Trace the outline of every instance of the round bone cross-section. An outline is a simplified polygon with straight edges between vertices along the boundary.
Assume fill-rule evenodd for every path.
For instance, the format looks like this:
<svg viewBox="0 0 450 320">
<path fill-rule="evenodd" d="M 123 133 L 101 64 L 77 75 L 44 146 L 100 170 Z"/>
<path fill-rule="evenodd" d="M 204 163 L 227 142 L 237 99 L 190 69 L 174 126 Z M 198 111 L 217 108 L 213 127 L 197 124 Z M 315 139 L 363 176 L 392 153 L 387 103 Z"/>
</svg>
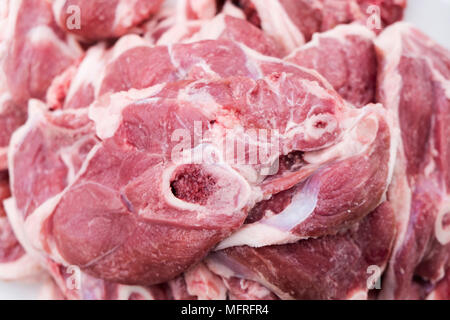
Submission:
<svg viewBox="0 0 450 320">
<path fill-rule="evenodd" d="M 57 247 L 61 255 L 68 263 L 79 265 L 87 272 L 103 279 L 131 284 L 155 284 L 169 280 L 200 260 L 220 241 L 241 225 L 247 216 L 245 210 L 250 192 L 250 187 L 244 179 L 217 157 L 199 157 L 206 152 L 212 155 L 214 147 L 201 142 L 193 126 L 201 124 L 202 130 L 207 131 L 211 121 L 200 108 L 176 100 L 155 98 L 132 101 L 123 105 L 119 122 L 114 125 L 114 119 L 105 119 L 113 128 L 106 128 L 98 135 L 103 136 L 110 134 L 97 149 L 92 152 L 85 171 L 63 195 L 54 210 L 49 223 Z M 185 157 L 174 157 L 173 152 L 179 144 L 181 135 L 192 138 L 190 159 Z"/>
</svg>

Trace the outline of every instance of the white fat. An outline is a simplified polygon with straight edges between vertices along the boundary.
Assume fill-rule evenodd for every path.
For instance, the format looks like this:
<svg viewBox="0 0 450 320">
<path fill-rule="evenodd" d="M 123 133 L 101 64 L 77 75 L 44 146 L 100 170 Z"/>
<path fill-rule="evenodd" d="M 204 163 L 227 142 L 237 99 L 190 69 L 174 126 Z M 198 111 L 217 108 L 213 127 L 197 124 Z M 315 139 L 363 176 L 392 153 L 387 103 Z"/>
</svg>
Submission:
<svg viewBox="0 0 450 320">
<path fill-rule="evenodd" d="M 64 6 L 67 1 L 68 0 L 53 0 L 52 7 L 53 13 L 56 21 L 61 27 L 61 19 L 60 19 L 63 9 Z"/>
<path fill-rule="evenodd" d="M 297 26 L 293 23 L 288 14 L 278 0 L 254 0 L 252 1 L 260 17 L 263 30 L 268 34 L 273 37 L 281 43 L 285 49 L 286 52 L 290 52 L 305 43 L 305 38 Z"/>
<path fill-rule="evenodd" d="M 245 13 L 241 9 L 234 5 L 231 1 L 227 1 L 224 6 L 222 10 L 222 13 L 227 15 L 235 17 L 235 18 L 246 19 Z"/>
<path fill-rule="evenodd" d="M 133 25 L 133 21 L 137 13 L 135 12 L 138 2 L 141 0 L 120 0 L 116 6 L 115 15 L 115 20 L 113 26 L 113 30 L 117 30 L 126 29 Z"/>
<path fill-rule="evenodd" d="M 301 238 L 288 231 L 284 231 L 269 225 L 266 225 L 262 223 L 254 223 L 252 224 L 245 225 L 235 233 L 218 244 L 215 250 L 222 250 L 227 248 L 247 245 L 253 247 L 260 247 L 272 245 L 278 245 L 290 243 L 294 243 L 301 239 Z"/>
<path fill-rule="evenodd" d="M 67 94 L 66 101 L 70 101 L 77 91 L 83 87 L 83 85 L 90 83 L 93 85 L 96 97 L 98 95 L 104 76 L 104 71 L 106 62 L 104 58 L 106 46 L 103 42 L 99 44 L 90 48 L 82 62 L 78 68 L 75 77 L 72 79 L 70 87 Z M 94 73 L 95 77 L 91 77 Z"/>
<path fill-rule="evenodd" d="M 137 35 L 131 34 L 124 36 L 120 38 L 111 50 L 112 50 L 112 54 L 110 60 L 110 61 L 114 61 L 115 60 L 125 52 L 128 51 L 133 48 L 138 47 L 146 47 L 150 48 L 153 47 L 150 43 L 141 37 Z"/>
<path fill-rule="evenodd" d="M 209 269 L 216 274 L 224 278 L 230 278 L 236 276 L 235 272 L 223 264 L 221 263 L 216 259 L 209 257 L 205 258 L 205 262 Z"/>
<path fill-rule="evenodd" d="M 14 261 L 0 264 L 0 279 L 5 281 L 20 280 L 32 278 L 36 277 L 41 274 L 42 270 L 40 265 L 37 260 L 33 258 L 29 255 L 25 253 L 22 257 Z"/>
<path fill-rule="evenodd" d="M 350 293 L 348 297 L 346 298 L 349 300 L 367 300 L 368 298 L 368 294 L 366 290 L 365 290 L 359 289 L 361 290 L 355 290 L 354 292 Z"/>
<path fill-rule="evenodd" d="M 163 89 L 163 84 L 160 84 L 141 90 L 132 89 L 126 92 L 121 92 L 109 95 L 106 95 L 92 104 L 89 108 L 89 118 L 95 122 L 97 135 L 99 138 L 104 140 L 113 137 L 116 131 L 119 127 L 122 119 L 122 110 L 133 103 L 148 102 L 158 100 L 150 98 L 159 92 Z"/>
<path fill-rule="evenodd" d="M 186 21 L 182 23 L 176 23 L 166 31 L 163 34 L 158 40 L 156 44 L 159 46 L 165 45 L 169 45 L 181 42 L 183 42 L 183 39 L 188 35 L 188 31 L 192 29 L 192 28 L 196 28 L 200 29 L 204 22 L 199 20 L 189 20 L 191 21 Z"/>
<path fill-rule="evenodd" d="M 226 28 L 225 19 L 225 14 L 218 14 L 214 19 L 207 21 L 203 23 L 201 29 L 190 38 L 184 41 L 188 43 L 196 42 L 204 40 L 215 40 L 219 38 Z"/>
<path fill-rule="evenodd" d="M 23 0 L 11 0 L 8 2 L 9 4 L 8 18 L 7 29 L 5 35 L 6 39 L 8 39 L 12 40 L 14 37 L 14 33 L 17 22 L 18 16 L 20 9 L 22 6 Z"/>
<path fill-rule="evenodd" d="M 72 41 L 70 46 L 65 42 L 61 40 L 49 26 L 44 25 L 40 25 L 33 28 L 28 32 L 27 37 L 28 41 L 34 44 L 39 45 L 45 42 L 51 43 L 56 45 L 59 51 L 63 53 L 66 57 L 76 58 L 81 55 L 81 50 L 78 46 L 74 46 Z"/>
<path fill-rule="evenodd" d="M 392 111 L 395 116 L 396 121 L 395 125 L 399 127 L 398 119 L 400 99 L 400 94 L 403 83 L 402 78 L 398 71 L 398 67 L 402 55 L 403 45 L 401 32 L 407 26 L 402 23 L 396 23 L 383 31 L 379 37 L 375 39 L 375 45 L 377 49 L 384 56 L 389 55 L 389 63 L 380 66 L 381 71 L 382 83 L 381 91 L 390 94 L 385 94 L 387 101 L 385 101 L 384 105 L 388 110 Z"/>
<path fill-rule="evenodd" d="M 280 213 L 262 221 L 262 223 L 275 227 L 280 230 L 285 231 L 290 231 L 303 222 L 313 213 L 317 205 L 318 191 L 319 193 L 318 187 L 311 185 L 309 180 L 303 187 L 301 191 L 295 194 L 290 204 Z"/>
<path fill-rule="evenodd" d="M 301 191 L 297 192 L 293 197 L 291 203 L 280 213 L 261 220 L 257 222 L 245 225 L 240 229 L 222 242 L 217 246 L 216 250 L 221 250 L 230 247 L 246 245 L 253 247 L 259 247 L 271 245 L 278 245 L 296 242 L 303 238 L 291 233 L 292 230 L 306 220 L 315 210 L 317 203 L 318 188 L 306 183 Z"/>
<path fill-rule="evenodd" d="M 155 298 L 148 288 L 146 288 L 141 286 L 119 285 L 117 287 L 117 300 L 129 300 L 132 294 L 138 294 L 142 296 L 144 300 L 155 300 Z"/>
<path fill-rule="evenodd" d="M 0 263 L 0 280 L 6 280 L 8 281 L 21 279 L 29 279 L 36 278 L 40 274 L 42 270 L 38 261 L 38 260 L 25 252 L 22 256 L 17 259 L 13 261 L 8 262 Z M 6 217 L 0 219 L 0 229 L 7 227 L 10 223 Z M 5 234 L 2 236 L 16 236 L 13 234 Z M 4 202 L 12 202 L 10 199 Z M 8 204 L 5 203 L 5 209 Z M 6 239 L 0 239 L 1 241 Z M 2 204 L 0 202 L 0 207 Z M 2 235 L 0 232 L 0 236 Z"/>
<path fill-rule="evenodd" d="M 437 240 L 443 245 L 447 245 L 450 241 L 450 227 L 444 228 L 443 226 L 443 222 L 444 218 L 448 215 L 450 215 L 450 196 L 446 195 L 441 205 L 435 221 L 435 235 Z"/>
</svg>

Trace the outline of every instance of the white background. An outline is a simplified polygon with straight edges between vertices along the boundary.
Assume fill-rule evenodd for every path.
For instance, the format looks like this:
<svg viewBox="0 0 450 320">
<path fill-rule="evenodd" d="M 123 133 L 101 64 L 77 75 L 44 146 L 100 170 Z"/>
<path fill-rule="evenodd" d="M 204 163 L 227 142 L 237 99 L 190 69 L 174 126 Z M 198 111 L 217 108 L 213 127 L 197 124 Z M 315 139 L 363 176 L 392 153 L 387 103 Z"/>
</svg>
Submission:
<svg viewBox="0 0 450 320">
<path fill-rule="evenodd" d="M 405 14 L 405 20 L 412 23 L 435 40 L 450 49 L 450 0 L 408 0 L 408 7 Z M 40 285 L 36 283 L 4 283 L 0 282 L 0 299 L 35 299 L 37 296 L 40 289 Z"/>
</svg>

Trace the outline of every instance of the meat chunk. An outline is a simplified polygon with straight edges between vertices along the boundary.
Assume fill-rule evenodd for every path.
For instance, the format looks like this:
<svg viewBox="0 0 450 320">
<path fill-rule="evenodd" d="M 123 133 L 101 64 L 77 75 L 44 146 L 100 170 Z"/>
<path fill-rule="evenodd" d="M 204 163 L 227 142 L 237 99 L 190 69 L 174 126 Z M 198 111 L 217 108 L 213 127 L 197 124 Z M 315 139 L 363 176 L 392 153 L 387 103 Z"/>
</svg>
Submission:
<svg viewBox="0 0 450 320">
<path fill-rule="evenodd" d="M 56 21 L 62 29 L 73 34 L 86 41 L 93 41 L 119 37 L 123 35 L 146 20 L 159 9 L 162 0 L 81 0 L 53 0 L 53 10 Z"/>
<path fill-rule="evenodd" d="M 387 273 L 382 298 L 411 299 L 411 292 L 415 292 L 413 280 L 415 276 L 432 284 L 443 278 L 448 256 L 450 237 L 448 226 L 449 200 L 448 190 L 450 185 L 449 132 L 450 93 L 449 89 L 450 71 L 450 52 L 437 44 L 419 31 L 405 23 L 398 23 L 386 29 L 376 41 L 380 70 L 378 81 L 377 99 L 393 113 L 395 122 L 400 131 L 401 141 L 397 151 L 397 158 L 393 181 L 388 193 L 388 198 L 396 213 L 398 234 L 392 259 Z"/>
</svg>

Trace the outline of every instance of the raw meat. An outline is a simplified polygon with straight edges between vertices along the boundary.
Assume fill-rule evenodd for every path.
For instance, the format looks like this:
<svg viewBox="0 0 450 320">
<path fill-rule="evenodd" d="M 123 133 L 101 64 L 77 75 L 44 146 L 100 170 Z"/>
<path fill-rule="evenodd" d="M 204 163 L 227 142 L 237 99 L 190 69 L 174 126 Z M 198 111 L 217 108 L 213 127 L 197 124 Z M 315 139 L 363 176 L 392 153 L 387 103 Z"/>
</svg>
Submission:
<svg viewBox="0 0 450 320">
<path fill-rule="evenodd" d="M 296 243 L 278 246 L 267 246 L 260 248 L 253 248 L 246 246 L 230 248 L 210 255 L 207 260 L 208 266 L 216 273 L 226 278 L 235 277 L 256 281 L 283 299 L 367 299 L 370 273 L 369 267 L 378 268 L 380 276 L 387 263 L 395 234 L 395 219 L 393 211 L 387 204 L 383 204 L 360 223 L 353 226 L 347 231 L 343 231 L 338 235 L 300 241 Z M 349 265 L 353 266 L 349 273 Z"/>
<path fill-rule="evenodd" d="M 82 272 L 72 266 L 68 268 L 49 261 L 48 268 L 50 273 L 58 289 L 65 298 L 72 300 L 162 300 L 167 299 L 168 290 L 161 286 L 146 287 L 138 286 L 130 286 L 114 283 L 107 282 L 103 280 L 94 278 Z"/>
<path fill-rule="evenodd" d="M 52 0 L 54 15 L 59 26 L 64 30 L 73 34 L 86 41 L 102 40 L 112 38 L 117 38 L 123 35 L 146 20 L 157 11 L 163 1 L 161 0 Z"/>
<path fill-rule="evenodd" d="M 23 107 L 30 98 L 44 99 L 48 88 L 54 77 L 61 73 L 79 57 L 82 52 L 79 46 L 56 26 L 49 2 L 40 0 L 15 0 L 9 2 L 8 22 L 5 39 L 7 47 L 6 55 L 3 61 L 3 67 L 6 78 L 7 87 L 13 101 Z"/>
<path fill-rule="evenodd" d="M 77 69 L 67 69 L 65 75 L 55 80 L 49 91 L 49 105 L 50 109 L 69 108 L 85 108 L 97 98 L 107 93 L 146 88 L 153 85 L 185 79 L 217 78 L 235 75 L 249 76 L 255 79 L 269 73 L 283 62 L 271 59 L 229 40 L 203 41 L 187 44 L 178 44 L 155 47 L 136 35 L 128 35 L 120 39 L 113 48 L 107 50 L 103 43 L 89 49 L 85 57 Z M 265 47 L 261 42 L 257 42 L 256 46 Z M 92 74 L 98 75 L 94 78 Z"/>
<path fill-rule="evenodd" d="M 5 170 L 0 173 L 0 280 L 14 280 L 33 277 L 40 273 L 40 268 L 36 261 L 26 254 L 22 247 L 16 238 L 10 225 L 3 207 L 3 201 L 11 196 L 9 188 L 9 183 L 8 174 Z"/>
<path fill-rule="evenodd" d="M 0 132 L 0 170 L 7 169 L 6 158 L 7 148 L 12 132 L 25 122 L 26 118 L 27 104 L 28 99 L 33 98 L 44 99 L 48 88 L 53 78 L 63 71 L 77 59 L 79 58 L 82 52 L 79 46 L 69 37 L 63 34 L 54 22 L 50 5 L 47 1 L 35 0 L 2 1 L 5 12 L 0 20 L 1 27 L 0 34 L 0 125 L 5 129 Z"/>
<path fill-rule="evenodd" d="M 267 192 L 270 199 L 257 205 L 250 214 L 252 222 L 244 226 L 218 246 L 221 249 L 233 246 L 247 245 L 255 247 L 296 242 L 301 239 L 334 234 L 362 219 L 382 202 L 391 179 L 395 158 L 396 139 L 386 115 L 381 110 L 381 105 L 373 106 L 368 105 L 360 111 L 353 110 L 355 118 L 351 127 L 343 130 L 341 139 L 326 142 L 332 145 L 323 150 L 303 153 L 302 157 L 303 163 L 293 171 L 286 170 L 279 176 L 269 177 L 261 186 L 262 192 Z M 350 119 L 344 117 L 338 121 L 338 127 Z M 303 150 L 297 147 L 293 150 Z"/>
<path fill-rule="evenodd" d="M 298 47 L 309 41 L 314 33 L 326 31 L 333 28 L 337 25 L 357 21 L 380 30 L 384 26 L 392 23 L 401 19 L 403 11 L 406 5 L 406 0 L 293 0 L 239 0 L 237 1 L 247 14 L 248 19 L 260 27 L 268 34 L 276 38 L 286 51 L 288 53 L 294 50 Z M 378 10 L 374 11 L 368 7 L 372 5 L 378 6 Z M 373 14 L 377 15 L 373 24 Z"/>
<path fill-rule="evenodd" d="M 450 52 L 437 44 L 419 31 L 404 23 L 398 23 L 386 29 L 376 41 L 380 67 L 377 98 L 391 112 L 396 123 L 401 132 L 401 137 L 393 181 L 388 194 L 388 198 L 396 213 L 398 234 L 394 251 L 386 277 L 382 298 L 399 299 L 416 298 L 418 293 L 412 280 L 416 277 L 433 284 L 443 278 L 450 251 L 450 231 L 448 227 L 448 214 L 450 210 L 450 146 L 448 137 L 450 133 Z"/>
<path fill-rule="evenodd" d="M 410 25 L 396 22 L 402 18 L 406 0 L 180 0 L 176 2 L 157 0 L 21 0 L 0 2 L 0 279 L 11 280 L 41 276 L 45 284 L 40 298 L 110 300 L 161 299 L 449 299 L 450 271 L 450 142 L 450 53 Z"/>
<path fill-rule="evenodd" d="M 33 198 L 26 197 L 25 186 L 20 185 L 24 175 L 39 177 L 39 164 L 30 165 L 27 161 L 39 158 L 24 155 L 36 148 L 44 154 L 43 163 L 62 163 L 52 158 L 54 148 L 44 148 L 34 141 L 29 152 L 23 137 L 26 131 L 33 142 L 34 130 L 26 125 L 15 134 L 10 158 L 13 175 L 13 191 L 15 203 L 10 203 L 11 216 L 21 215 L 28 234 L 35 246 L 63 265 L 79 265 L 87 273 L 106 280 L 132 284 L 150 285 L 168 281 L 198 262 L 218 243 L 243 224 L 249 209 L 258 199 L 291 188 L 304 192 L 315 192 L 319 195 L 317 209 L 305 223 L 292 226 L 293 234 L 288 230 L 282 235 L 304 237 L 333 233 L 364 217 L 379 204 L 388 184 L 392 163 L 390 126 L 381 106 L 369 106 L 360 110 L 348 108 L 327 82 L 316 73 L 242 48 L 233 43 L 207 41 L 183 46 L 199 53 L 208 47 L 233 52 L 234 60 L 243 62 L 233 64 L 233 75 L 241 71 L 242 77 L 225 78 L 231 70 L 224 68 L 218 54 L 208 58 L 209 67 L 192 63 L 193 54 L 173 72 L 180 73 L 183 67 L 201 66 L 211 73 L 213 80 L 171 82 L 146 89 L 102 96 L 88 108 L 90 118 L 94 120 L 96 135 L 102 140 L 89 153 L 79 173 L 63 192 L 67 179 L 61 179 L 61 184 L 53 183 L 56 192 L 47 194 L 35 190 Z M 267 181 L 261 186 L 260 164 L 240 165 L 221 151 L 227 129 L 231 129 L 233 137 L 245 136 L 245 128 L 279 131 L 280 146 L 271 161 L 294 150 L 308 152 L 304 157 L 310 165 L 296 173 L 289 172 Z M 320 217 L 331 203 L 325 198 L 336 189 L 322 186 L 320 181 L 348 170 L 349 165 L 363 170 L 356 180 L 362 191 L 354 193 L 354 204 L 337 206 L 332 217 Z M 189 162 L 175 163 L 171 153 L 176 144 L 170 137 L 179 128 L 186 129 L 195 142 L 184 147 L 193 151 L 193 157 Z M 196 163 L 195 159 L 206 152 L 214 155 L 211 163 Z M 353 188 L 355 184 L 343 178 L 337 188 Z M 188 74 L 205 76 L 201 69 L 182 72 Z M 302 183 L 310 174 L 311 188 L 302 188 Z M 314 174 L 312 169 L 328 163 L 329 167 Z M 72 250 L 75 243 L 83 243 L 84 250 Z M 369 193 L 372 198 L 361 206 L 358 199 L 366 199 Z M 195 133 L 200 129 L 204 134 L 203 140 Z M 376 176 L 370 163 L 378 165 Z M 113 179 L 107 172 L 118 172 Z M 285 224 L 284 215 L 280 214 L 280 222 Z M 176 57 L 176 46 L 170 52 Z M 269 124 L 267 118 L 278 119 Z M 341 215 L 349 209 L 352 214 Z M 351 142 L 353 149 L 345 149 Z M 38 208 L 44 199 L 50 199 Z M 368 161 L 372 153 L 377 156 Z M 62 170 L 62 178 L 68 174 Z M 384 151 L 374 152 L 379 147 Z M 30 124 L 40 123 L 34 120 Z"/>
<path fill-rule="evenodd" d="M 427 297 L 427 300 L 449 300 L 450 298 L 450 273 L 448 268 L 445 273 L 445 277 L 437 283 L 436 287 L 433 290 Z"/>
<path fill-rule="evenodd" d="M 375 34 L 364 26 L 357 24 L 350 24 L 346 25 L 340 25 L 327 32 L 315 34 L 310 42 L 294 51 L 285 59 L 301 66 L 313 69 L 317 71 L 327 79 L 333 86 L 336 91 L 345 99 L 356 106 L 361 107 L 367 104 L 375 101 L 375 95 L 377 72 L 377 63 L 374 45 Z"/>
</svg>

